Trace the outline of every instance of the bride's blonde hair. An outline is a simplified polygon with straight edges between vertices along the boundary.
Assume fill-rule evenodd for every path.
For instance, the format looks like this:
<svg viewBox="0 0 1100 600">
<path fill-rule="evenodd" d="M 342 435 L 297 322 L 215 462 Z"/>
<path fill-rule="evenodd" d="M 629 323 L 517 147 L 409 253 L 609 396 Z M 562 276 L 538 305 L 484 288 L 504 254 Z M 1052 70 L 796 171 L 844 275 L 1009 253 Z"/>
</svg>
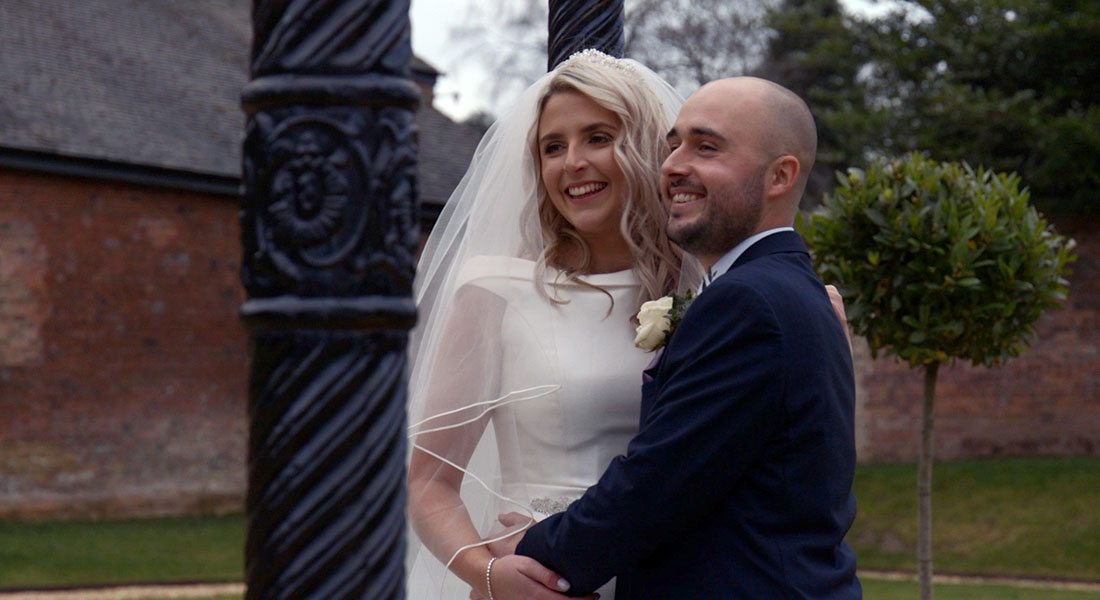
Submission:
<svg viewBox="0 0 1100 600">
<path fill-rule="evenodd" d="M 546 292 L 543 275 L 548 265 L 561 270 L 570 280 L 579 281 L 576 275 L 585 273 L 591 262 L 591 249 L 576 230 L 553 205 L 541 176 L 540 161 L 537 133 L 542 111 L 551 96 L 565 92 L 578 92 L 617 115 L 622 125 L 621 132 L 613 141 L 614 158 L 624 175 L 626 186 L 620 230 L 632 253 L 633 269 L 641 281 L 643 302 L 676 292 L 683 259 L 682 251 L 671 243 L 665 232 L 667 213 L 660 197 L 660 166 L 668 153 L 666 137 L 671 125 L 659 100 L 642 82 L 629 63 L 592 51 L 587 51 L 566 61 L 550 81 L 539 102 L 537 116 L 528 133 L 528 146 L 535 163 L 537 187 L 537 210 L 542 232 L 544 248 L 537 262 L 536 275 L 540 293 L 554 301 L 561 302 Z M 580 265 L 568 265 L 564 259 L 570 244 L 580 249 Z"/>
</svg>

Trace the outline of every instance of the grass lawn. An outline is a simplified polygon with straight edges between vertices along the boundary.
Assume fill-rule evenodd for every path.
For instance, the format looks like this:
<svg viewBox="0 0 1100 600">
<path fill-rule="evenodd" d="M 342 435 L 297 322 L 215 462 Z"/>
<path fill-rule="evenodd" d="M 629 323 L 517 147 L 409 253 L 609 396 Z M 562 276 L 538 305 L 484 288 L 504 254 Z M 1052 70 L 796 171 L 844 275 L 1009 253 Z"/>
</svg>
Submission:
<svg viewBox="0 0 1100 600">
<path fill-rule="evenodd" d="M 1100 581 L 1100 483 L 1100 458 L 987 460 L 937 464 L 933 475 L 934 563 L 936 572 L 1065 577 Z M 87 523 L 0 523 L 0 588 L 161 581 L 243 581 L 244 521 L 242 516 Z M 871 569 L 915 569 L 916 523 L 916 467 L 912 465 L 872 465 L 858 468 L 855 484 L 860 511 L 848 539 L 856 551 L 860 567 Z M 937 584 L 937 598 L 970 600 L 986 598 L 1072 600 L 1100 600 L 1098 593 Z M 869 599 L 916 598 L 916 583 L 865 579 Z"/>
<path fill-rule="evenodd" d="M 240 516 L 202 518 L 162 519 L 88 523 L 78 522 L 18 524 L 0 521 L 0 587 L 64 586 L 85 584 L 166 581 L 242 581 L 243 575 L 244 519 Z"/>
<path fill-rule="evenodd" d="M 1100 477 L 1100 458 L 1072 459 L 1023 459 L 970 461 L 935 464 L 933 475 L 933 565 L 937 572 L 1037 575 L 1100 580 Z M 856 551 L 860 567 L 884 569 L 916 569 L 917 516 L 916 465 L 861 466 L 854 480 L 859 514 L 848 539 Z"/>
</svg>

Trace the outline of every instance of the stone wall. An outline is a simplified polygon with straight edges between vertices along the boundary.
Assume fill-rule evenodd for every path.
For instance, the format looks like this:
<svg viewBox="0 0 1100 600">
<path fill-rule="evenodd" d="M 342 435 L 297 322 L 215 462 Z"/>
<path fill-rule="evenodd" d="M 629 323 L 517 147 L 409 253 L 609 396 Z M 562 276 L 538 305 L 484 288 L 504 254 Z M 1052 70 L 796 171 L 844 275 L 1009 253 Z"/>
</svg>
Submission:
<svg viewBox="0 0 1100 600">
<path fill-rule="evenodd" d="M 90 180 L 0 171 L 0 518 L 138 515 L 241 511 L 245 479 L 247 362 L 245 334 L 235 314 L 244 296 L 239 283 L 240 246 L 235 200 Z"/>
</svg>

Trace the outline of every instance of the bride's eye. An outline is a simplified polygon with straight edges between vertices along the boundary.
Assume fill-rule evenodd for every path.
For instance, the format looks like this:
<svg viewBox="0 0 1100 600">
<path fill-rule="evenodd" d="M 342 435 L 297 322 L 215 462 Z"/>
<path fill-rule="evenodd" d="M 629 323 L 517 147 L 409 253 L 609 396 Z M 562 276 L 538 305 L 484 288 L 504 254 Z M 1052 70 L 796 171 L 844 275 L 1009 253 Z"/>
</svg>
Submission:
<svg viewBox="0 0 1100 600">
<path fill-rule="evenodd" d="M 614 141 L 614 137 L 608 134 L 602 133 L 597 133 L 592 135 L 591 141 L 595 143 L 610 143 Z"/>
<path fill-rule="evenodd" d="M 550 142 L 545 144 L 543 148 L 543 155 L 550 155 L 555 153 L 563 149 L 565 145 L 560 142 Z"/>
</svg>

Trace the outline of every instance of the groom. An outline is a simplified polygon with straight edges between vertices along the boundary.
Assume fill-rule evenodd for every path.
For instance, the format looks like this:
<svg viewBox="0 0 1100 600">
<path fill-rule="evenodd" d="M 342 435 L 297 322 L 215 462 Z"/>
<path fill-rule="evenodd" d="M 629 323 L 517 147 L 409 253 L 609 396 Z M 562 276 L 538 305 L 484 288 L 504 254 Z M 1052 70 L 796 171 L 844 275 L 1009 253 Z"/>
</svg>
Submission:
<svg viewBox="0 0 1100 600">
<path fill-rule="evenodd" d="M 848 343 L 800 237 L 791 228 L 816 152 L 816 129 L 805 103 L 786 88 L 752 77 L 709 82 L 686 101 L 668 138 L 672 152 L 662 166 L 662 184 L 670 214 L 667 229 L 670 238 L 701 261 L 714 278 L 687 311 L 643 389 L 640 430 L 624 456 L 616 457 L 598 483 L 564 512 L 545 519 L 527 531 L 516 549 L 556 572 L 571 584 L 570 594 L 586 594 L 617 575 L 617 599 L 860 599 L 854 554 L 843 539 L 854 518 L 853 372 Z"/>
</svg>

